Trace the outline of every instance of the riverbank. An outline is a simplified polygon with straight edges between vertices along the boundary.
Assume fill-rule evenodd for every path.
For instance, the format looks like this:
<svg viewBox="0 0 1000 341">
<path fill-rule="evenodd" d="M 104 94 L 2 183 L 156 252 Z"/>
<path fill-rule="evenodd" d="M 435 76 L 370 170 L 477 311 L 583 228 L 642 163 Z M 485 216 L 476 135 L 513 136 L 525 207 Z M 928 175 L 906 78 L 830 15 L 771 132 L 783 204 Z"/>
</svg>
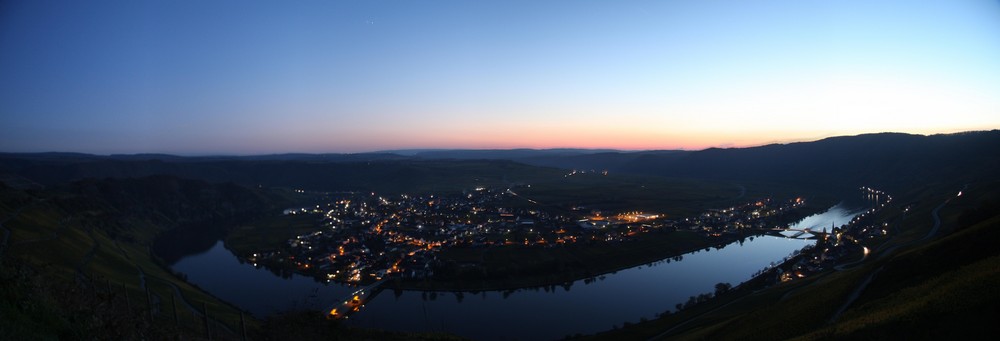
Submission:
<svg viewBox="0 0 1000 341">
<path fill-rule="evenodd" d="M 241 310 L 175 275 L 150 249 L 158 233 L 181 228 L 180 219 L 166 214 L 165 202 L 181 202 L 193 206 L 202 205 L 200 198 L 187 198 L 164 192 L 154 203 L 136 203 L 147 188 L 176 180 L 165 178 L 146 178 L 131 180 L 95 180 L 94 186 L 114 186 L 115 192 L 81 194 L 69 189 L 54 189 L 30 192 L 0 187 L 0 221 L 9 233 L 8 245 L 3 254 L 5 277 L 16 278 L 1 289 L 12 294 L 8 298 L 37 303 L 27 306 L 7 306 L 10 316 L 34 316 L 55 323 L 29 324 L 18 321 L 19 329 L 9 335 L 28 335 L 58 338 L 70 335 L 84 339 L 147 338 L 197 337 L 206 335 L 204 329 L 206 310 L 212 335 L 217 338 L 235 338 L 242 324 L 252 331 L 258 324 L 252 318 L 241 321 Z M 223 191 L 220 186 L 191 182 L 185 184 L 209 193 Z M 226 202 L 242 194 L 225 192 L 232 196 L 212 196 L 213 202 Z M 127 207 L 129 216 L 122 214 Z"/>
<path fill-rule="evenodd" d="M 765 229 L 743 229 L 709 233 L 701 230 L 677 229 L 673 227 L 659 227 L 618 240 L 597 240 L 551 245 L 456 246 L 445 248 L 435 253 L 436 260 L 432 264 L 434 273 L 432 277 L 400 279 L 394 279 L 388 287 L 400 290 L 439 291 L 471 291 L 502 290 L 559 285 L 679 256 L 693 251 L 722 246 L 747 238 L 753 238 L 769 231 Z M 294 215 L 268 218 L 235 228 L 226 239 L 226 248 L 243 257 L 255 252 L 275 252 L 288 255 L 294 251 L 284 245 L 290 236 L 312 233 L 318 220 L 315 215 Z M 824 205 L 813 204 L 787 211 L 778 216 L 762 218 L 762 227 L 783 226 L 828 208 Z M 255 263 L 285 273 L 296 273 L 326 281 L 326 274 L 285 261 L 269 261 L 257 258 Z"/>
<path fill-rule="evenodd" d="M 410 332 L 445 331 L 475 339 L 556 339 L 577 333 L 593 333 L 631 322 L 654 318 L 667 308 L 712 289 L 718 283 L 741 283 L 771 263 L 811 243 L 805 240 L 760 236 L 742 243 L 736 241 L 719 249 L 701 250 L 682 255 L 681 261 L 672 258 L 560 285 L 510 290 L 480 291 L 431 291 L 385 290 L 345 321 L 349 326 Z M 178 263 L 178 270 L 187 274 L 189 279 L 253 312 L 279 310 L 283 307 L 314 307 L 320 309 L 340 300 L 359 288 L 339 283 L 322 284 L 303 277 L 281 278 L 266 270 L 256 269 L 250 264 L 242 264 L 219 242 L 211 252 L 192 256 Z M 481 329 L 482 321 L 509 321 L 519 326 L 516 330 Z"/>
<path fill-rule="evenodd" d="M 387 288 L 406 290 L 429 291 L 494 291 L 558 285 L 606 274 L 659 261 L 678 257 L 684 254 L 708 248 L 719 248 L 744 238 L 755 238 L 764 232 L 745 235 L 727 234 L 716 237 L 707 237 L 698 232 L 690 231 L 649 232 L 636 240 L 602 245 L 574 245 L 548 248 L 530 247 L 514 247 L 446 250 L 438 257 L 446 263 L 467 264 L 480 259 L 486 266 L 458 268 L 465 273 L 451 278 L 436 278 L 432 280 L 401 280 L 387 283 Z M 477 279 L 471 276 L 490 276 L 490 272 L 505 271 L 507 275 Z"/>
<path fill-rule="evenodd" d="M 720 248 L 731 243 L 761 236 L 772 231 L 765 230 L 746 230 L 739 233 L 726 233 L 716 236 L 708 236 L 699 231 L 679 230 L 661 230 L 638 235 L 633 241 L 604 244 L 579 244 L 548 248 L 530 247 L 478 248 L 455 248 L 443 251 L 438 258 L 446 263 L 453 262 L 456 271 L 464 271 L 466 275 L 420 280 L 398 280 L 387 284 L 388 288 L 403 290 L 432 291 L 474 291 L 507 290 L 558 285 L 603 275 L 630 268 L 677 257 L 694 251 L 711 248 Z M 828 206 L 808 205 L 766 221 L 766 226 L 787 225 L 828 209 Z"/>
</svg>

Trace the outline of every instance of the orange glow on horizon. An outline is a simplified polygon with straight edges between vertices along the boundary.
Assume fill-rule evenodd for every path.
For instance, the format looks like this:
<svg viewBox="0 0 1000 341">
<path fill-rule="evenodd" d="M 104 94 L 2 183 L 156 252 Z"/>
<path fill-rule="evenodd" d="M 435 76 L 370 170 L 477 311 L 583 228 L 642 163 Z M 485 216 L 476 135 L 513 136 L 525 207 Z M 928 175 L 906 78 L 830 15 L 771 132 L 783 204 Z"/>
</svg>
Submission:
<svg viewBox="0 0 1000 341">
<path fill-rule="evenodd" d="M 393 122 L 378 126 L 344 127 L 326 127 L 320 124 L 297 131 L 294 140 L 287 139 L 287 135 L 271 135 L 259 136 L 249 143 L 236 139 L 215 145 L 222 149 L 254 150 L 250 154 L 297 152 L 310 153 L 359 153 L 389 150 L 424 149 L 516 149 L 520 148 L 541 149 L 564 148 L 635 150 L 701 150 L 709 148 L 745 148 L 777 143 L 809 142 L 829 137 L 886 132 L 898 132 L 914 134 L 933 134 L 995 129 L 988 126 L 975 126 L 933 129 L 885 130 L 860 128 L 856 131 L 816 129 L 795 129 L 790 126 L 778 126 L 767 128 L 744 126 L 735 127 L 722 125 L 716 128 L 682 121 L 672 125 L 657 121 L 634 124 L 610 120 L 606 122 L 578 122 L 559 124 L 540 119 L 535 123 L 494 121 L 468 126 L 447 125 L 436 126 L 418 122 Z"/>
<path fill-rule="evenodd" d="M 835 134 L 820 132 L 809 132 L 794 134 L 786 132 L 774 132 L 733 134 L 726 132 L 704 132 L 700 131 L 680 132 L 659 132 L 644 130 L 615 129 L 611 127 L 597 129 L 580 127 L 576 129 L 512 128 L 484 129 L 454 132 L 443 129 L 436 131 L 394 131 L 376 135 L 380 137 L 376 143 L 367 138 L 338 135 L 335 140 L 328 135 L 314 136 L 304 136 L 305 152 L 328 152 L 332 149 L 351 152 L 364 152 L 401 149 L 516 149 L 521 148 L 540 149 L 563 148 L 637 150 L 700 150 L 715 147 L 719 148 L 750 147 L 770 144 L 818 140 Z M 357 140 L 357 144 L 344 144 L 343 140 Z"/>
<path fill-rule="evenodd" d="M 611 149 L 631 151 L 650 150 L 702 150 L 710 148 L 739 148 L 752 147 L 776 143 L 787 143 L 812 141 L 835 135 L 829 134 L 806 134 L 789 138 L 783 138 L 778 134 L 768 134 L 735 136 L 717 133 L 685 134 L 676 134 L 672 136 L 624 132 L 607 132 L 603 134 L 589 135 L 583 138 L 578 133 L 532 132 L 517 136 L 507 136 L 503 134 L 482 133 L 465 136 L 412 136 L 408 138 L 400 136 L 376 147 L 355 150 L 359 152 L 402 149 L 518 149 L 522 148 L 535 149 L 573 148 L 586 149 Z"/>
</svg>

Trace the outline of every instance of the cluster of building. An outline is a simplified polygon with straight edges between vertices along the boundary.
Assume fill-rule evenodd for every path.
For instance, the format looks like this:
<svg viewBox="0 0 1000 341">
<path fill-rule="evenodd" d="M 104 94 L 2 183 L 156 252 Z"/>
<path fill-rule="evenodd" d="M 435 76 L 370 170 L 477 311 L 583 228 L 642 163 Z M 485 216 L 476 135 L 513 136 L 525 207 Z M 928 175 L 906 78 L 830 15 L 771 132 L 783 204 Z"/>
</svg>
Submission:
<svg viewBox="0 0 1000 341">
<path fill-rule="evenodd" d="M 676 228 L 703 231 L 706 235 L 717 236 L 727 233 L 733 233 L 751 229 L 762 229 L 781 228 L 771 218 L 777 217 L 789 211 L 805 205 L 805 200 L 801 198 L 796 198 L 788 201 L 779 201 L 768 199 L 763 199 L 736 206 L 720 209 L 710 209 L 693 218 L 686 218 L 676 223 Z"/>
<path fill-rule="evenodd" d="M 782 282 L 807 277 L 813 274 L 833 267 L 841 263 L 843 259 L 859 253 L 863 256 L 862 260 L 868 256 L 870 249 L 861 242 L 865 240 L 884 236 L 888 234 L 888 223 L 883 222 L 879 223 L 875 216 L 877 212 L 892 201 L 892 197 L 883 191 L 867 187 L 860 187 L 871 206 L 853 218 L 849 223 L 838 226 L 831 225 L 829 230 L 825 228 L 818 236 L 816 245 L 810 250 L 797 259 L 787 270 L 778 269 L 778 279 Z"/>
<path fill-rule="evenodd" d="M 458 195 L 397 195 L 385 197 L 370 193 L 347 194 L 327 204 L 286 210 L 285 214 L 315 214 L 321 227 L 316 231 L 289 239 L 283 251 L 259 252 L 248 257 L 251 262 L 269 264 L 280 263 L 327 280 L 360 284 L 373 282 L 391 276 L 402 278 L 425 278 L 433 276 L 438 252 L 443 249 L 457 247 L 554 247 L 575 243 L 613 243 L 629 241 L 639 234 L 655 230 L 693 229 L 701 231 L 707 235 L 738 232 L 743 229 L 764 227 L 762 219 L 802 205 L 801 199 L 784 202 L 762 200 L 724 209 L 708 211 L 694 218 L 673 221 L 660 214 L 635 211 L 607 214 L 594 210 L 546 210 L 540 205 L 525 205 L 525 200 L 510 189 L 496 189 L 479 187 Z"/>
</svg>

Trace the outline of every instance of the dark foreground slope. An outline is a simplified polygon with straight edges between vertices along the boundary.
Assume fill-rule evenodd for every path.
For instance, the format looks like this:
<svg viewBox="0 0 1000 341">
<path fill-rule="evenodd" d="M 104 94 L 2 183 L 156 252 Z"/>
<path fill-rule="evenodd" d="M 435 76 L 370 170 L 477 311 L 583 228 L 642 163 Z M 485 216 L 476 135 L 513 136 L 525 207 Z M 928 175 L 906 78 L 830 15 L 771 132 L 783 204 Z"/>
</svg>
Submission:
<svg viewBox="0 0 1000 341">
<path fill-rule="evenodd" d="M 41 190 L 19 190 L 0 184 L 0 329 L 1 339 L 207 339 L 235 340 L 243 337 L 243 326 L 251 339 L 322 339 L 326 337 L 381 339 L 448 338 L 444 336 L 413 335 L 351 329 L 320 319 L 305 319 L 300 315 L 277 316 L 261 320 L 248 315 L 241 318 L 240 310 L 195 287 L 170 271 L 163 260 L 152 252 L 152 244 L 161 235 L 182 231 L 197 235 L 224 234 L 229 228 L 264 215 L 275 215 L 298 198 L 284 191 L 251 189 L 231 184 L 214 184 L 165 176 L 139 178 L 87 180 Z"/>
<path fill-rule="evenodd" d="M 995 180 L 968 184 L 952 184 L 946 189 L 920 189 L 903 195 L 917 200 L 902 202 L 899 207 L 890 207 L 879 218 L 888 223 L 894 234 L 881 240 L 868 240 L 872 253 L 860 265 L 839 267 L 806 279 L 781 284 L 761 291 L 733 293 L 661 318 L 596 335 L 600 339 L 683 339 L 714 340 L 839 339 L 940 339 L 944 338 L 985 339 L 1000 332 L 995 322 L 1000 319 L 1000 294 L 994 289 L 1000 282 L 1000 224 L 1000 182 Z M 963 196 L 955 196 L 963 188 Z"/>
<path fill-rule="evenodd" d="M 216 330 L 216 337 L 233 336 L 239 320 L 238 310 L 212 297 L 172 274 L 150 250 L 150 245 L 159 234 L 176 229 L 198 229 L 210 226 L 209 222 L 235 222 L 279 209 L 287 200 L 278 195 L 225 184 L 214 185 L 202 182 L 159 176 L 144 178 L 113 180 L 91 180 L 46 190 L 18 190 L 0 184 L 0 222 L 4 236 L 1 256 L 4 294 L 0 303 L 0 334 L 13 339 L 36 338 L 109 339 L 169 338 L 173 335 L 202 335 L 203 313 L 206 308 L 210 311 L 209 326 Z"/>
</svg>

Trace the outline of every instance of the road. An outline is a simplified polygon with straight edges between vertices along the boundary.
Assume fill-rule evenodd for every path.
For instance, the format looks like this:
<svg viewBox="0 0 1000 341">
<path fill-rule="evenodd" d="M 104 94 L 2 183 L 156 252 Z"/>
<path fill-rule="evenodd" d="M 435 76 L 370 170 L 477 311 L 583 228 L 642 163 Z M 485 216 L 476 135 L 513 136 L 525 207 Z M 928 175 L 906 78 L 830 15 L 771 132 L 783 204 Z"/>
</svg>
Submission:
<svg viewBox="0 0 1000 341">
<path fill-rule="evenodd" d="M 865 246 L 863 249 L 863 256 L 860 260 L 848 263 L 837 265 L 833 267 L 837 271 L 842 271 L 846 269 L 852 268 L 857 265 L 862 263 L 867 260 L 870 253 L 869 249 Z"/>
<path fill-rule="evenodd" d="M 883 259 L 899 248 L 932 239 L 937 234 L 940 229 L 941 221 L 939 214 L 942 209 L 956 197 L 950 197 L 933 209 L 931 213 L 934 224 L 928 233 L 923 238 L 906 243 L 889 247 L 885 244 L 875 252 L 879 253 L 875 259 Z M 826 324 L 834 324 L 839 318 L 860 296 L 883 268 L 879 267 L 870 273 L 851 293 L 846 300 L 831 317 Z M 687 325 L 699 317 L 715 312 L 743 299 L 741 297 L 726 304 L 693 317 L 686 320 L 673 326 L 667 330 L 648 339 L 655 340 L 664 338 L 676 330 Z M 867 252 L 861 260 L 835 267 L 838 272 L 853 266 L 864 262 L 870 257 Z M 963 191 L 967 189 L 968 185 L 963 187 Z"/>
<path fill-rule="evenodd" d="M 673 326 L 669 329 L 655 336 L 649 338 L 648 340 L 657 340 L 662 339 L 677 329 L 686 325 L 698 318 L 712 313 L 717 311 L 742 300 L 742 299 L 759 291 L 757 290 L 743 296 L 735 299 L 725 304 L 715 308 L 692 317 L 684 321 Z"/>
<path fill-rule="evenodd" d="M 882 259 L 893 253 L 897 249 L 904 246 L 908 246 L 920 242 L 924 242 L 929 240 L 935 236 L 940 229 L 941 221 L 939 214 L 941 209 L 957 196 L 950 197 L 933 209 L 931 213 L 934 223 L 927 235 L 920 239 L 887 248 L 883 251 L 881 247 L 877 259 Z M 834 324 L 844 311 L 848 309 L 866 288 L 874 278 L 884 267 L 880 267 L 866 277 L 852 293 L 845 302 L 834 314 L 828 321 L 827 324 Z M 959 193 L 967 189 L 967 183 Z"/>
<path fill-rule="evenodd" d="M 180 289 L 173 282 L 153 276 L 147 276 L 141 267 L 137 264 L 133 263 L 136 266 L 140 283 L 140 289 L 145 289 L 146 285 L 147 277 L 153 279 L 170 286 L 173 290 L 175 295 L 180 298 L 180 303 L 183 305 L 195 315 L 199 317 L 203 316 L 202 312 L 185 298 Z M 42 201 L 34 201 L 19 208 L 0 221 L 0 229 L 3 233 L 2 241 L 0 239 L 0 260 L 8 247 L 11 231 L 4 226 L 6 222 L 17 218 L 23 210 L 37 204 Z M 93 258 L 102 245 L 94 235 L 93 229 L 87 231 L 88 235 L 94 243 L 76 267 L 78 278 L 85 277 L 83 270 Z M 59 233 L 68 229 L 69 218 L 61 219 L 59 228 L 48 237 L 19 241 L 15 243 L 16 245 L 29 244 L 57 239 L 60 237 Z M 211 321 L 217 330 L 222 329 L 230 335 L 239 335 L 226 325 L 214 318 Z M 127 260 L 131 261 L 130 257 L 120 245 L 115 240 L 115 246 Z M 159 298 L 161 302 L 163 298 Z"/>
<path fill-rule="evenodd" d="M 855 301 L 874 278 L 884 267 L 879 267 L 865 278 L 861 283 L 848 297 L 846 301 L 831 317 L 827 322 L 828 325 L 835 323 L 836 321 L 850 306 Z"/>
<path fill-rule="evenodd" d="M 139 289 L 147 289 L 147 280 L 155 280 L 167 285 L 173 289 L 175 295 L 180 298 L 180 302 L 191 312 L 196 316 L 204 319 L 204 315 L 199 308 L 189 302 L 180 289 L 175 283 L 165 279 L 151 275 L 147 275 L 140 265 L 135 263 L 131 258 L 127 251 L 115 240 L 114 242 L 115 246 L 122 255 L 125 258 L 135 266 L 138 273 L 139 285 Z M 236 332 L 217 319 L 209 317 L 213 325 L 213 330 L 221 329 L 232 335 L 236 335 Z M 165 299 L 154 293 L 152 295 L 156 297 L 162 303 Z"/>
<path fill-rule="evenodd" d="M 508 189 L 507 192 L 513 195 L 528 201 L 534 204 L 539 205 L 543 205 L 536 201 L 520 195 L 518 193 L 511 191 L 513 190 Z"/>
<path fill-rule="evenodd" d="M 343 318 L 352 312 L 357 311 L 375 295 L 381 291 L 381 286 L 386 283 L 389 279 L 382 279 L 378 281 L 360 289 L 352 293 L 342 300 L 338 300 L 334 305 L 327 310 L 334 318 Z"/>
</svg>

